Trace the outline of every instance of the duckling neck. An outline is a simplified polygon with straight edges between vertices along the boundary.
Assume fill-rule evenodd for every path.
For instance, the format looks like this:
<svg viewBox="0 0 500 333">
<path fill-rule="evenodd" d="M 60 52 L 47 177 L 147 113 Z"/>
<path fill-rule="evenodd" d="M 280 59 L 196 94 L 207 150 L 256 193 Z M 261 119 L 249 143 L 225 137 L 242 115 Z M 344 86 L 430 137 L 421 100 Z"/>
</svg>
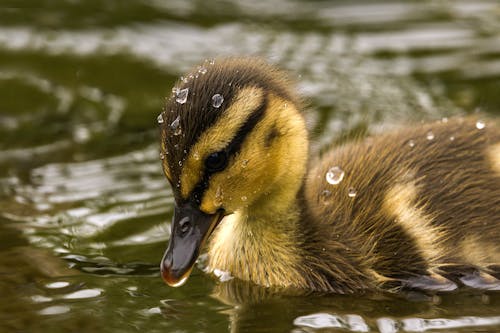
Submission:
<svg viewBox="0 0 500 333">
<path fill-rule="evenodd" d="M 304 278 L 299 269 L 303 259 L 298 239 L 300 212 L 296 199 L 285 202 L 281 191 L 288 191 L 284 189 L 270 194 L 266 199 L 226 217 L 217 228 L 209 244 L 209 266 L 213 269 L 217 268 L 229 272 L 234 276 L 242 280 L 252 281 L 257 284 L 267 286 L 296 287 L 305 285 Z M 279 202 L 268 197 L 281 198 Z"/>
</svg>

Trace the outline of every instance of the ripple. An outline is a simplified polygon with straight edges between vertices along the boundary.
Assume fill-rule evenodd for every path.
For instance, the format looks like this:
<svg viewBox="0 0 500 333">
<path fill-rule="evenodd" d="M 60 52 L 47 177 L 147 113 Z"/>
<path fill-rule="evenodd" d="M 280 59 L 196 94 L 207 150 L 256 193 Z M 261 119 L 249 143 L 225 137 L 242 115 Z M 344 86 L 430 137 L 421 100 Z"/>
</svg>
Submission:
<svg viewBox="0 0 500 333">
<path fill-rule="evenodd" d="M 64 299 L 80 299 L 93 298 L 97 297 L 101 295 L 103 291 L 102 289 L 83 289 L 85 290 L 80 290 L 63 296 Z"/>
<path fill-rule="evenodd" d="M 297 317 L 294 321 L 294 325 L 319 329 L 330 328 L 339 328 L 346 329 L 353 332 L 368 332 L 369 328 L 363 319 L 363 318 L 358 315 L 345 315 L 341 316 L 325 313 L 317 313 L 310 315 Z"/>
<path fill-rule="evenodd" d="M 46 284 L 45 286 L 50 289 L 55 289 L 64 288 L 70 285 L 70 283 L 69 282 L 61 281 L 59 282 L 54 282 Z"/>
<path fill-rule="evenodd" d="M 66 313 L 67 313 L 72 309 L 68 306 L 64 305 L 57 305 L 53 306 L 50 306 L 43 309 L 37 312 L 41 315 L 58 315 Z"/>
</svg>

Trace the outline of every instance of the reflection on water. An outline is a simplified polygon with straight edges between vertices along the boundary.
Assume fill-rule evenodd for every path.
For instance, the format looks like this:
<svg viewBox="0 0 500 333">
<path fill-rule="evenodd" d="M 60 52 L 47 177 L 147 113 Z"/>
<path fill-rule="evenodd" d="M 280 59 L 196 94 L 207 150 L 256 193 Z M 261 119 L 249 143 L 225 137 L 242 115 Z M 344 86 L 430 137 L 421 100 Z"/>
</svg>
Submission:
<svg viewBox="0 0 500 333">
<path fill-rule="evenodd" d="M 441 295 L 369 296 L 309 295 L 257 287 L 232 279 L 209 277 L 196 268 L 190 280 L 180 289 L 167 288 L 160 279 L 158 265 L 169 236 L 173 199 L 160 167 L 158 147 L 157 117 L 178 75 L 203 59 L 232 54 L 260 55 L 290 70 L 302 94 L 310 101 L 308 121 L 316 151 L 360 133 L 383 131 L 398 124 L 480 111 L 497 118 L 500 107 L 500 4 L 496 1 L 409 1 L 404 3 L 351 1 L 299 1 L 281 0 L 262 2 L 227 0 L 218 2 L 137 0 L 125 2 L 111 1 L 84 2 L 62 1 L 56 6 L 51 1 L 40 1 L 35 8 L 1 8 L 0 14 L 0 245 L 0 331 L 59 332 L 132 332 L 143 330 L 150 332 L 252 332 L 377 331 L 381 332 L 468 331 L 496 332 L 500 327 L 500 294 L 466 291 Z"/>
<path fill-rule="evenodd" d="M 448 319 L 438 318 L 434 319 L 408 318 L 397 321 L 389 318 L 381 318 L 377 320 L 377 328 L 380 333 L 395 333 L 400 331 L 407 332 L 424 332 L 430 330 L 447 330 L 453 328 L 464 328 L 496 325 L 500 324 L 500 316 L 492 317 L 464 317 L 453 319 Z M 294 324 L 300 327 L 311 328 L 315 329 L 336 328 L 342 329 L 354 332 L 369 332 L 370 328 L 366 323 L 363 318 L 358 315 L 349 315 L 339 316 L 326 313 L 311 314 L 313 315 L 299 317 L 294 320 Z"/>
</svg>

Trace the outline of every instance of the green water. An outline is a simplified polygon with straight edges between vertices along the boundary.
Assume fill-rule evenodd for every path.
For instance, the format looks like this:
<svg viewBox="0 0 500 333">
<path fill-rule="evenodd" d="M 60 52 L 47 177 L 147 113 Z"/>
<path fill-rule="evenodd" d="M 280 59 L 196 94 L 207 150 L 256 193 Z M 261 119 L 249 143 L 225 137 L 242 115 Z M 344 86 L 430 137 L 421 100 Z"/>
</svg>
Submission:
<svg viewBox="0 0 500 333">
<path fill-rule="evenodd" d="M 416 294 L 403 297 L 386 295 L 343 296 L 339 295 L 283 295 L 233 280 L 223 283 L 196 268 L 185 287 L 172 289 L 162 283 L 158 263 L 167 245 L 173 198 L 160 169 L 156 118 L 177 76 L 204 59 L 222 55 L 260 55 L 290 71 L 310 104 L 306 115 L 316 151 L 333 141 L 347 140 L 352 133 L 384 131 L 401 123 L 436 119 L 480 111 L 490 117 L 500 116 L 500 3 L 496 1 L 408 1 L 404 2 L 279 0 L 275 1 L 116 0 L 62 1 L 6 1 L 0 3 L 0 332 L 300 332 L 333 331 L 412 332 L 432 330 L 443 332 L 500 332 L 500 294 L 492 292 L 464 291 L 431 297 Z"/>
</svg>

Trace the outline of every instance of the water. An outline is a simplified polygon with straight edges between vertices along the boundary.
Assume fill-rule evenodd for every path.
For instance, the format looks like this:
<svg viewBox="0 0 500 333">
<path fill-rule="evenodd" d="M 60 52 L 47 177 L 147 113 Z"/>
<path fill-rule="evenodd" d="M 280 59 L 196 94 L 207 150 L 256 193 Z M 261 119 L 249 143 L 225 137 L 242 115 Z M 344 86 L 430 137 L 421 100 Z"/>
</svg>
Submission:
<svg viewBox="0 0 500 333">
<path fill-rule="evenodd" d="M 328 183 L 332 185 L 336 185 L 340 183 L 343 179 L 345 174 L 344 170 L 337 166 L 334 166 L 329 169 L 326 174 L 325 177 Z"/>
<path fill-rule="evenodd" d="M 288 70 L 309 103 L 307 117 L 315 152 L 325 149 L 331 142 L 343 142 L 365 133 L 384 131 L 400 123 L 436 120 L 481 110 L 485 125 L 500 113 L 500 6 L 497 1 L 423 1 L 391 2 L 278 0 L 266 2 L 231 0 L 207 3 L 181 0 L 161 1 L 148 0 L 75 2 L 62 0 L 57 3 L 43 0 L 23 7 L 14 2 L 0 8 L 0 291 L 0 332 L 265 332 L 362 331 L 379 332 L 411 332 L 432 330 L 437 332 L 500 331 L 500 296 L 496 293 L 465 290 L 432 297 L 416 294 L 397 296 L 285 295 L 230 279 L 224 283 L 196 268 L 183 288 L 168 288 L 161 280 L 158 266 L 169 237 L 173 198 L 160 166 L 157 117 L 178 76 L 204 60 L 232 54 L 260 55 Z M 203 75 L 203 66 L 196 73 Z"/>
<path fill-rule="evenodd" d="M 224 100 L 223 96 L 219 94 L 216 94 L 212 96 L 212 106 L 216 108 L 219 108 L 222 104 Z"/>
<path fill-rule="evenodd" d="M 176 102 L 180 104 L 184 104 L 187 100 L 188 95 L 189 93 L 189 89 L 187 88 L 180 90 L 176 93 Z"/>
</svg>

